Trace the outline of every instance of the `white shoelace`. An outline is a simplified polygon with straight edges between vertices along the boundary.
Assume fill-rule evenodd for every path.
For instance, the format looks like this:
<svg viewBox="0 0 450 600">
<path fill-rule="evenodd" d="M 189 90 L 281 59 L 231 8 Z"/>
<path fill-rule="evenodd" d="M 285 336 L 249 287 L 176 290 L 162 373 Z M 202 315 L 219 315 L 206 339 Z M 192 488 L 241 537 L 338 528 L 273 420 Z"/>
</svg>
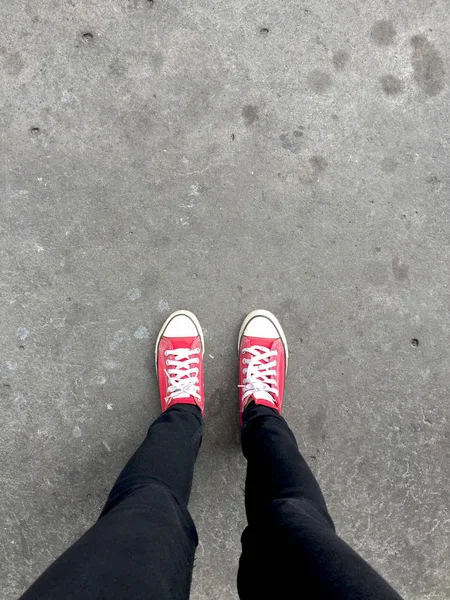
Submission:
<svg viewBox="0 0 450 600">
<path fill-rule="evenodd" d="M 265 347 L 256 345 L 251 347 L 242 349 L 243 354 L 247 352 L 251 355 L 251 359 L 244 358 L 242 362 L 249 366 L 242 371 L 246 376 L 241 387 L 244 389 L 243 394 L 243 402 L 250 396 L 256 394 L 256 398 L 267 400 L 275 405 L 276 401 L 273 395 L 278 396 L 277 382 L 276 378 L 277 372 L 276 370 L 277 360 L 269 360 L 279 353 L 275 350 L 269 350 Z"/>
<path fill-rule="evenodd" d="M 165 399 L 166 405 L 169 405 L 172 400 L 176 398 L 186 398 L 191 396 L 200 401 L 199 370 L 197 367 L 192 367 L 193 364 L 199 364 L 200 359 L 192 356 L 200 354 L 201 350 L 198 348 L 192 350 L 185 348 L 167 350 L 164 353 L 165 357 L 173 355 L 173 359 L 166 359 L 166 366 L 172 368 L 164 369 L 168 379 L 168 394 Z"/>
</svg>

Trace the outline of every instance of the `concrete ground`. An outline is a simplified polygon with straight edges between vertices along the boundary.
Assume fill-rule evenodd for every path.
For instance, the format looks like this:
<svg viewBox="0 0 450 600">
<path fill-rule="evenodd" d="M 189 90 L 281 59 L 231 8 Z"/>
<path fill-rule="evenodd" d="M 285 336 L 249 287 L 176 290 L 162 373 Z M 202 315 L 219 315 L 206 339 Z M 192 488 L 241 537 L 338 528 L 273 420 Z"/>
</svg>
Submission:
<svg viewBox="0 0 450 600">
<path fill-rule="evenodd" d="M 273 310 L 284 324 L 292 351 L 285 414 L 321 484 L 340 533 L 409 600 L 450 599 L 449 417 L 450 359 L 449 263 L 450 9 L 448 0 L 284 0 L 276 3 L 265 0 L 21 0 L 1 2 L 1 209 L 0 232 L 1 277 L 0 426 L 1 465 L 0 600 L 15 600 L 40 572 L 94 522 L 113 480 L 159 411 L 153 365 L 154 337 L 169 312 L 183 306 L 196 312 L 206 331 L 207 422 L 190 505 L 200 533 L 192 600 L 236 599 L 235 582 L 244 518 L 242 489 L 246 466 L 239 449 L 235 343 L 242 317 L 257 306 Z"/>
</svg>

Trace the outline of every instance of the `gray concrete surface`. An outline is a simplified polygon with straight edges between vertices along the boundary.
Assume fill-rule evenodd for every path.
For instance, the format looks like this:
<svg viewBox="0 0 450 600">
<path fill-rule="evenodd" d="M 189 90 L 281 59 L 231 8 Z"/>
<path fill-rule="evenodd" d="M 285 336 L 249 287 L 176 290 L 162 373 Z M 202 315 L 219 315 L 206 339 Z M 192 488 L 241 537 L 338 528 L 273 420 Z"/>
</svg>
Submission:
<svg viewBox="0 0 450 600">
<path fill-rule="evenodd" d="M 449 258 L 450 10 L 448 0 L 346 0 L 322 1 L 176 0 L 7 0 L 1 3 L 1 221 L 0 439 L 1 457 L 0 598 L 12 600 L 95 520 L 113 480 L 158 411 L 152 353 L 156 333 L 169 312 L 182 306 L 195 311 L 206 329 L 207 419 L 191 504 L 201 538 L 192 592 L 193 600 L 236 599 L 235 582 L 244 519 L 242 486 L 246 467 L 239 450 L 235 341 L 241 318 L 256 306 L 274 310 L 285 326 L 292 352 L 285 413 L 320 481 L 340 533 L 410 600 L 450 599 L 449 420 Z"/>
</svg>

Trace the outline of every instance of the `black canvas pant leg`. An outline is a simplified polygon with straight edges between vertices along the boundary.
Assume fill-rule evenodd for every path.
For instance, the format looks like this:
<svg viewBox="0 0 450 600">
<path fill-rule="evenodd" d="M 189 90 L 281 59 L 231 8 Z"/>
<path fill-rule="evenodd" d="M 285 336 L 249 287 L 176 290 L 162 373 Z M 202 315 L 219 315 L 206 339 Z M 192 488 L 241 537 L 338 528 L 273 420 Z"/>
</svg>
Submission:
<svg viewBox="0 0 450 600">
<path fill-rule="evenodd" d="M 179 404 L 162 413 L 149 429 L 146 439 L 127 464 L 115 484 L 97 523 L 47 569 L 23 596 L 22 600 L 186 600 L 189 596 L 195 550 L 198 542 L 196 530 L 187 508 L 191 487 L 195 461 L 201 441 L 202 429 L 202 417 L 198 406 Z"/>
<path fill-rule="evenodd" d="M 241 600 L 272 600 L 276 598 L 343 600 L 402 600 L 388 583 L 337 535 L 318 483 L 299 451 L 295 438 L 283 417 L 275 409 L 251 404 L 244 412 L 242 434 L 243 451 L 248 463 L 245 495 L 248 526 L 242 535 L 242 550 L 238 578 L 238 589 Z"/>
</svg>

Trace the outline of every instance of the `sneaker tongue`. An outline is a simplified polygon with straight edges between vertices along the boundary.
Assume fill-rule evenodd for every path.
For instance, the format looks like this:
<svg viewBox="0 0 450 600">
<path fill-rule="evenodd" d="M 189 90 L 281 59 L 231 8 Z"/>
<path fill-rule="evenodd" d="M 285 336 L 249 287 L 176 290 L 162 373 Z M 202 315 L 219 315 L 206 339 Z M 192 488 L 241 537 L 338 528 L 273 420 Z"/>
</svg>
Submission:
<svg viewBox="0 0 450 600">
<path fill-rule="evenodd" d="M 172 337 L 168 337 L 166 338 L 171 344 L 173 349 L 179 348 L 183 348 L 190 349 L 193 343 L 196 338 L 194 337 L 182 337 L 178 338 Z"/>
<path fill-rule="evenodd" d="M 253 392 L 253 394 L 252 395 L 255 400 L 263 400 L 274 401 L 274 400 L 273 396 L 269 393 L 267 392 L 261 391 L 259 392 Z"/>
<path fill-rule="evenodd" d="M 266 349 L 271 350 L 276 339 L 272 338 L 267 338 L 255 337 L 245 336 L 245 345 L 246 347 L 253 346 L 262 346 Z"/>
</svg>

